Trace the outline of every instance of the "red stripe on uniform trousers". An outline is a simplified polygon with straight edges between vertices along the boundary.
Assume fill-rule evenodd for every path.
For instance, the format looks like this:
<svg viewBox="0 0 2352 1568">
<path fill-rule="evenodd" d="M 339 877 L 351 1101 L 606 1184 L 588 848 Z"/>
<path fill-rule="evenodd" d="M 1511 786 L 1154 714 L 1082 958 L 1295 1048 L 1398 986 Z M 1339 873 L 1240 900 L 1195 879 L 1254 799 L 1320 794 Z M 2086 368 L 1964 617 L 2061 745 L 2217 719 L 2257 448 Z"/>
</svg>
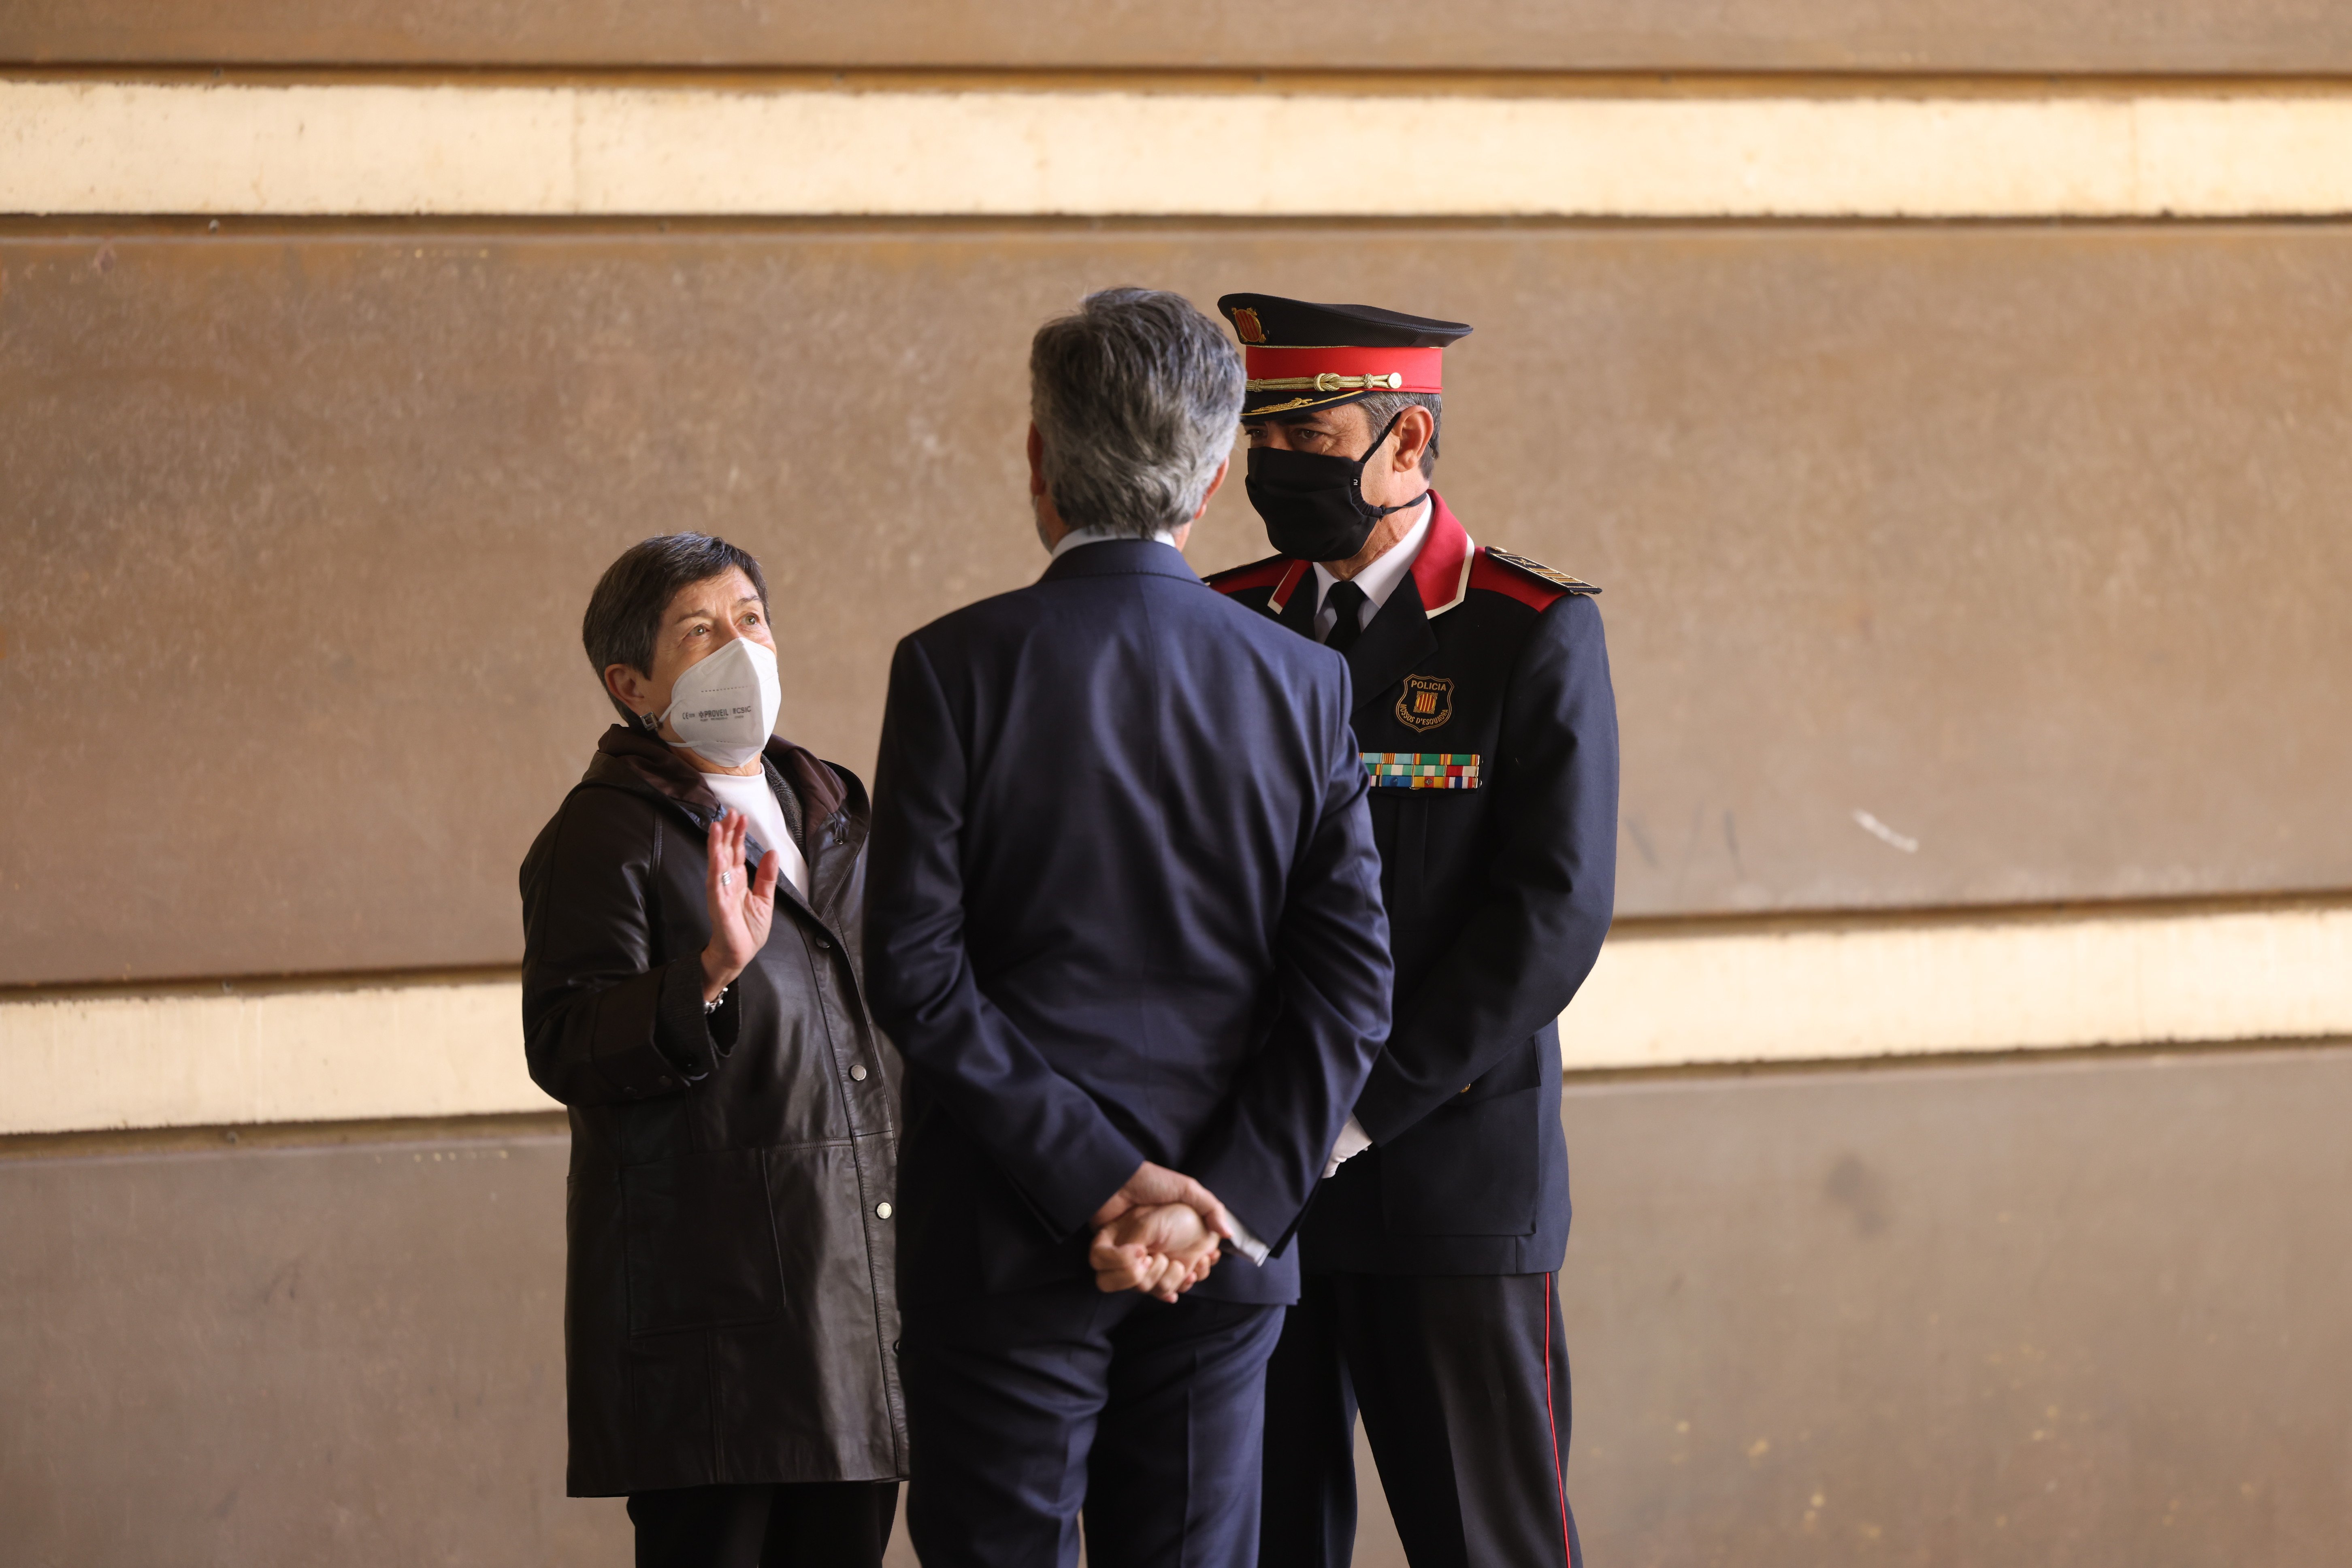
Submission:
<svg viewBox="0 0 2352 1568">
<path fill-rule="evenodd" d="M 1556 1484 L 1559 1502 L 1563 1547 L 1563 1562 L 1570 1568 L 1574 1566 L 1564 1485 L 1564 1470 L 1560 1457 L 1554 1395 L 1550 1383 L 1552 1323 L 1556 1315 L 1555 1294 L 1556 1274 L 1547 1272 L 1544 1365 L 1544 1397 L 1553 1451 Z"/>
</svg>

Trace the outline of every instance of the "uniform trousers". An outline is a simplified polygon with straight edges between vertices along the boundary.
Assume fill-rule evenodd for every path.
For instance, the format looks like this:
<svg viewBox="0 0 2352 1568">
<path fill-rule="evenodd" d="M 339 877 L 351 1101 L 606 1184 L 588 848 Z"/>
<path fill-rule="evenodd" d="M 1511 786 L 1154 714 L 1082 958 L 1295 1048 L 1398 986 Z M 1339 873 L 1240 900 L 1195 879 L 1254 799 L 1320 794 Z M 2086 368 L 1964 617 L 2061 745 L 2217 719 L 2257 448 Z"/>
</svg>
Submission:
<svg viewBox="0 0 2352 1568">
<path fill-rule="evenodd" d="M 635 1528 L 635 1568 L 879 1568 L 895 1520 L 898 1487 L 896 1482 L 823 1482 L 761 1485 L 715 1485 L 632 1493 L 626 1510 Z"/>
<path fill-rule="evenodd" d="M 1348 1568 L 1358 1522 L 1353 1436 L 1359 1409 L 1411 1568 L 1581 1568 L 1581 1552 L 1563 1481 L 1570 1433 L 1570 1388 L 1553 1275 L 1431 1276 L 1307 1275 L 1269 1367 L 1260 1568 Z"/>
<path fill-rule="evenodd" d="M 1103 1294 L 1089 1278 L 1031 1289 L 902 1306 L 900 1363 L 913 1465 L 908 1498 L 908 1536 L 926 1568 L 1076 1568 L 1081 1512 L 1088 1568 L 1246 1568 L 1255 1558 L 1265 1366 L 1282 1328 L 1284 1308 L 1183 1297 L 1171 1305 L 1132 1292 Z"/>
</svg>

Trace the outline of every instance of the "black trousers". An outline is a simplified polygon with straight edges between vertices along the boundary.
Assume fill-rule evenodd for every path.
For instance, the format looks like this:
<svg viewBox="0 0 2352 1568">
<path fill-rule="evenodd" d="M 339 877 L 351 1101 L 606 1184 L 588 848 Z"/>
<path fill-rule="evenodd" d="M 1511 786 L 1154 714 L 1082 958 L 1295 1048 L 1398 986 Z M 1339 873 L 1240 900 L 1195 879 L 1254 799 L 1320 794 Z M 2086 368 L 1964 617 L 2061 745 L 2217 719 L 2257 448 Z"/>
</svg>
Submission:
<svg viewBox="0 0 2352 1568">
<path fill-rule="evenodd" d="M 633 1493 L 626 1509 L 635 1528 L 635 1568 L 880 1568 L 895 1519 L 898 1487 L 895 1481 L 759 1485 L 719 1485 Z"/>
<path fill-rule="evenodd" d="M 1281 1329 L 1284 1309 L 1184 1297 L 1171 1306 L 1132 1292 L 1106 1296 L 1088 1279 L 1032 1289 L 947 1301 L 902 1304 L 900 1363 L 914 1468 L 908 1496 L 908 1535 L 925 1568 L 1076 1568 L 1081 1512 L 1089 1568 L 1245 1568 L 1255 1557 L 1265 1365 Z"/>
<path fill-rule="evenodd" d="M 1259 1568 L 1348 1568 L 1357 1524 L 1353 1435 L 1359 1409 L 1411 1568 L 1581 1568 L 1581 1552 L 1563 1481 L 1570 1432 L 1570 1392 L 1554 1276 L 1386 1276 L 1308 1275 L 1269 1366 Z"/>
</svg>

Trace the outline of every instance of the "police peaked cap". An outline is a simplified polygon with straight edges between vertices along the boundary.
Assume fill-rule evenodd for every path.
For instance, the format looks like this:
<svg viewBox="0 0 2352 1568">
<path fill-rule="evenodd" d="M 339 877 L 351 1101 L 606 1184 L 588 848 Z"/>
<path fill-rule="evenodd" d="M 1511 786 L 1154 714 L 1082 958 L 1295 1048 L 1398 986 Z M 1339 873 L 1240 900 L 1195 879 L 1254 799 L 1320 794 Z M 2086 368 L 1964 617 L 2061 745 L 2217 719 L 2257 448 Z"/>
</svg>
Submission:
<svg viewBox="0 0 2352 1568">
<path fill-rule="evenodd" d="M 1242 417 L 1248 418 L 1338 406 L 1382 391 L 1435 394 L 1442 392 L 1442 351 L 1473 331 L 1467 324 L 1418 317 L 1365 305 L 1314 303 L 1251 292 L 1223 295 L 1217 303 L 1244 346 L 1247 382 Z"/>
</svg>

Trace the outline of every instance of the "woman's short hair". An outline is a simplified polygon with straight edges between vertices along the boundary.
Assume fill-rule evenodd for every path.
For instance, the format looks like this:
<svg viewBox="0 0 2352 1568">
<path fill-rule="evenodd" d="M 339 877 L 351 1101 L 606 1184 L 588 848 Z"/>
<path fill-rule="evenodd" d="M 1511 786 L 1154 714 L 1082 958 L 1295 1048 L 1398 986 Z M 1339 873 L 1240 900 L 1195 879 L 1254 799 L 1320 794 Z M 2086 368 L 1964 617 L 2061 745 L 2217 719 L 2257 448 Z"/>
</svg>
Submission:
<svg viewBox="0 0 2352 1568">
<path fill-rule="evenodd" d="M 690 531 L 647 538 L 628 549 L 606 569 L 593 593 L 582 624 L 584 650 L 601 679 L 606 668 L 617 663 L 649 677 L 664 613 L 679 590 L 737 569 L 746 574 L 765 608 L 768 598 L 761 569 L 752 554 L 723 540 Z"/>
<path fill-rule="evenodd" d="M 1178 293 L 1118 287 L 1087 296 L 1076 312 L 1047 322 L 1035 334 L 1031 352 L 1032 416 L 1041 437 L 1043 479 L 1062 521 L 1073 529 L 1099 527 L 1144 538 L 1191 521 L 1234 442 L 1245 386 L 1243 364 L 1221 328 Z"/>
</svg>

